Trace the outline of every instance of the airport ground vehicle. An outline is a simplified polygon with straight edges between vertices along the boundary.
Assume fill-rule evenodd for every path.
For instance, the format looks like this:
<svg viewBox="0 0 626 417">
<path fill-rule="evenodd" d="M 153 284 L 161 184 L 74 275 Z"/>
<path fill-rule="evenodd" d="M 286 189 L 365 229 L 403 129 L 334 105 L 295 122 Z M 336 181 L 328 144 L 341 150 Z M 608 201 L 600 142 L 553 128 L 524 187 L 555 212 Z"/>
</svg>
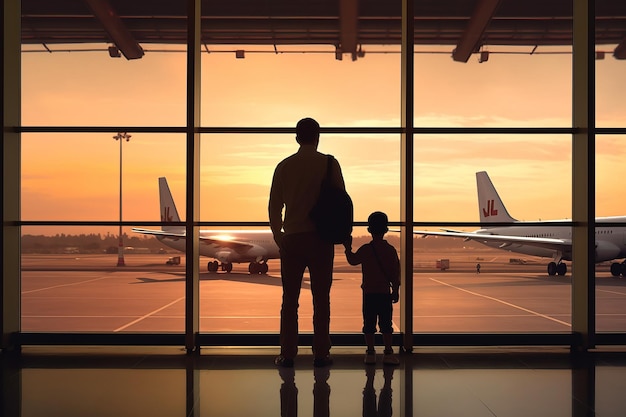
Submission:
<svg viewBox="0 0 626 417">
<path fill-rule="evenodd" d="M 436 262 L 436 268 L 441 270 L 444 271 L 450 268 L 450 263 L 449 259 L 438 259 Z"/>
</svg>

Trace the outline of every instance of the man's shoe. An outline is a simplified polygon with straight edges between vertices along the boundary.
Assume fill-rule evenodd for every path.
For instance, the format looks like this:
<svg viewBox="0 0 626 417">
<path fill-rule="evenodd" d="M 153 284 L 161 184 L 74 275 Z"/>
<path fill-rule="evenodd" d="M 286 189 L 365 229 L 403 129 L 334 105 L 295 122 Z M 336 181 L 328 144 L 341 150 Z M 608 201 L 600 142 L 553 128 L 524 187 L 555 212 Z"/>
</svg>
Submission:
<svg viewBox="0 0 626 417">
<path fill-rule="evenodd" d="M 294 360 L 289 358 L 285 358 L 284 356 L 280 355 L 275 358 L 274 363 L 277 366 L 287 368 L 292 368 L 294 365 Z"/>
<path fill-rule="evenodd" d="M 399 360 L 397 356 L 392 352 L 394 351 L 389 351 L 385 350 L 384 352 L 383 359 L 383 364 L 388 365 L 399 365 Z"/>
<path fill-rule="evenodd" d="M 329 366 L 333 364 L 333 360 L 330 356 L 326 356 L 324 357 L 318 358 L 314 358 L 314 362 L 313 363 L 314 367 L 322 367 Z"/>
<path fill-rule="evenodd" d="M 376 355 L 375 350 L 366 350 L 365 358 L 364 359 L 364 363 L 368 365 L 376 364 Z"/>
</svg>

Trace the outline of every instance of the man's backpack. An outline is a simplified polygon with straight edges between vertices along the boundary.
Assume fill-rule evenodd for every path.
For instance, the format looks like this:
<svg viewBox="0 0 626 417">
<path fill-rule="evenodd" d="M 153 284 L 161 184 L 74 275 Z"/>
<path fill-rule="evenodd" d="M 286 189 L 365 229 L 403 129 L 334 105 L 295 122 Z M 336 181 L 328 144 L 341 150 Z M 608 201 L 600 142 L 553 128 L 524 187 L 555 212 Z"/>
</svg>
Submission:
<svg viewBox="0 0 626 417">
<path fill-rule="evenodd" d="M 310 213 L 310 217 L 314 223 L 321 238 L 326 241 L 335 244 L 343 243 L 352 233 L 353 219 L 353 204 L 351 199 L 346 191 L 333 185 L 331 173 L 333 156 L 328 154 L 326 175 L 322 182 L 319 196 L 317 201 Z"/>
</svg>

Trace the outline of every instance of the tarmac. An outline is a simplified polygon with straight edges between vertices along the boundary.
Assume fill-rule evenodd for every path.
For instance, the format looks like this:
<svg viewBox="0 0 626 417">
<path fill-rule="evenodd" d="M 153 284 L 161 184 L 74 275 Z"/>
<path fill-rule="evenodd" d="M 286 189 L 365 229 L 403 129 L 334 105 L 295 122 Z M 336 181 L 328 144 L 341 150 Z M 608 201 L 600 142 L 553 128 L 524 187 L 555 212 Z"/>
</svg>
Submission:
<svg viewBox="0 0 626 417">
<path fill-rule="evenodd" d="M 25 254 L 22 258 L 22 332 L 182 332 L 184 328 L 184 291 L 185 269 L 183 255 L 181 265 L 166 265 L 165 261 L 174 254 L 126 254 L 123 266 L 117 266 L 117 254 L 75 254 L 49 255 Z M 549 277 L 546 272 L 546 260 L 534 259 L 511 262 L 510 254 L 501 251 L 416 253 L 414 257 L 413 292 L 413 311 L 414 333 L 495 332 L 571 332 L 571 275 Z M 278 332 L 281 290 L 279 261 L 271 259 L 267 275 L 249 275 L 246 264 L 236 264 L 232 272 L 200 273 L 200 332 Z M 339 333 L 360 333 L 362 324 L 361 311 L 360 268 L 348 265 L 342 252 L 338 248 L 331 297 L 331 331 Z M 626 332 L 626 279 L 611 277 L 607 265 L 599 265 L 596 277 L 596 327 L 598 332 Z M 308 277 L 304 277 L 299 310 L 300 332 L 312 332 L 312 305 Z M 435 269 L 436 259 L 450 259 L 450 269 L 444 271 Z M 394 323 L 399 330 L 400 304 L 394 306 Z M 481 273 L 475 271 L 476 261 L 481 263 Z M 207 259 L 201 258 L 202 266 Z"/>
</svg>

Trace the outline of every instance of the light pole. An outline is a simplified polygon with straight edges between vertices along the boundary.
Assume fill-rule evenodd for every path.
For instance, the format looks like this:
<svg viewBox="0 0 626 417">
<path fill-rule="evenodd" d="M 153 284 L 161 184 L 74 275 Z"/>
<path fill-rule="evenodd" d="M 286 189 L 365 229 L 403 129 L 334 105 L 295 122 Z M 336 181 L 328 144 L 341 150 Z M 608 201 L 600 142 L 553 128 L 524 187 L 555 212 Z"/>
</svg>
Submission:
<svg viewBox="0 0 626 417">
<path fill-rule="evenodd" d="M 124 140 L 128 142 L 132 136 L 124 132 L 120 132 L 116 135 L 112 137 L 117 141 L 119 140 L 120 149 L 119 156 L 120 157 L 119 162 L 120 173 L 119 178 L 119 188 L 120 192 L 119 199 L 119 215 L 120 219 L 119 232 L 118 260 L 117 265 L 118 267 L 125 266 L 124 257 L 124 249 L 122 229 L 122 143 Z"/>
</svg>

